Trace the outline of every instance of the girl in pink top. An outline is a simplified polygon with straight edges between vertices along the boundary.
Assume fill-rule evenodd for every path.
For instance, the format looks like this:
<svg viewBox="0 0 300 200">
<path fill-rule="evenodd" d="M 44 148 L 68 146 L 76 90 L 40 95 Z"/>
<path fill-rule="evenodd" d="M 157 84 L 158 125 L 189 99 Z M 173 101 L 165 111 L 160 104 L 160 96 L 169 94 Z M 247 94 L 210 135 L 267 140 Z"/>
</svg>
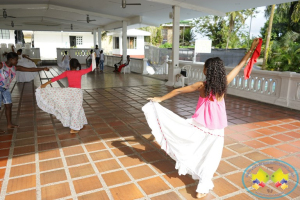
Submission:
<svg viewBox="0 0 300 200">
<path fill-rule="evenodd" d="M 213 176 L 219 165 L 221 159 L 224 140 L 224 129 L 227 125 L 226 109 L 224 99 L 228 85 L 240 71 L 257 45 L 260 40 L 254 39 L 250 51 L 244 57 L 236 67 L 227 75 L 223 62 L 219 57 L 206 60 L 203 71 L 206 76 L 206 82 L 197 82 L 192 85 L 182 88 L 176 89 L 162 97 L 157 97 L 149 98 L 151 101 L 142 108 L 145 114 L 148 123 L 156 140 L 167 153 L 171 157 L 176 161 L 176 167 L 180 175 L 190 174 L 195 179 L 200 179 L 196 190 L 198 198 L 204 197 L 209 191 L 213 189 L 214 185 L 212 181 Z M 199 95 L 199 100 L 194 114 L 191 119 L 184 119 L 169 110 L 158 104 L 177 95 L 196 91 Z"/>
<path fill-rule="evenodd" d="M 36 94 L 37 104 L 41 109 L 48 113 L 55 115 L 58 120 L 60 120 L 64 127 L 70 127 L 70 133 L 76 133 L 80 131 L 87 122 L 87 120 L 82 106 L 83 100 L 83 93 L 81 89 L 81 79 L 82 75 L 86 74 L 92 71 L 96 67 L 95 60 L 94 54 L 92 64 L 89 68 L 81 70 L 81 66 L 77 59 L 70 59 L 70 71 L 65 71 L 60 75 L 52 79 L 46 83 L 36 90 Z M 64 78 L 68 78 L 69 88 L 56 88 L 46 87 L 47 85 Z M 76 69 L 79 68 L 79 70 Z"/>
</svg>

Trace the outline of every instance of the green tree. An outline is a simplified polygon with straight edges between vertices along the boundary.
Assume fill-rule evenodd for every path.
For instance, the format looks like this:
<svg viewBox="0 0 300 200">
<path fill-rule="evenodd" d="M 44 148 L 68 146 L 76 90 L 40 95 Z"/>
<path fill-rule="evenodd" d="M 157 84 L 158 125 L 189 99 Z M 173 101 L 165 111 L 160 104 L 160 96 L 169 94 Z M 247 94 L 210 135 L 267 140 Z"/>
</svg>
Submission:
<svg viewBox="0 0 300 200">
<path fill-rule="evenodd" d="M 140 28 L 140 30 L 142 30 L 147 31 L 151 33 L 150 39 L 150 43 L 156 46 L 160 46 L 162 42 L 163 39 L 161 31 L 162 31 L 162 26 L 158 27 L 151 26 L 147 27 Z"/>
<path fill-rule="evenodd" d="M 190 46 L 194 41 L 196 36 L 195 35 L 192 29 L 191 28 L 187 28 L 183 30 L 180 35 L 180 44 L 183 46 Z"/>
</svg>

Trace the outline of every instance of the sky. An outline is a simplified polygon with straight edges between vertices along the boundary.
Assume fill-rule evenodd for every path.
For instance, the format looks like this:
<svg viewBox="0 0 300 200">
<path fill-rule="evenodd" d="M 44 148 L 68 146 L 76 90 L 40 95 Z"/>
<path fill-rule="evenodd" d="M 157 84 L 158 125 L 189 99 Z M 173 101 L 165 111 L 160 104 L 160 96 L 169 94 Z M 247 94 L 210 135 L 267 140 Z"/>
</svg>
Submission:
<svg viewBox="0 0 300 200">
<path fill-rule="evenodd" d="M 251 36 L 250 38 L 253 36 L 259 36 L 260 34 L 260 30 L 264 25 L 267 20 L 264 16 L 264 11 L 265 7 L 259 7 L 258 9 L 259 13 L 257 14 L 255 18 L 252 18 L 252 25 L 250 35 Z M 249 31 L 250 23 L 251 19 L 249 18 L 248 18 L 245 23 L 248 27 L 246 30 Z M 209 39 L 206 37 L 204 37 L 197 33 L 196 34 L 196 39 Z"/>
</svg>

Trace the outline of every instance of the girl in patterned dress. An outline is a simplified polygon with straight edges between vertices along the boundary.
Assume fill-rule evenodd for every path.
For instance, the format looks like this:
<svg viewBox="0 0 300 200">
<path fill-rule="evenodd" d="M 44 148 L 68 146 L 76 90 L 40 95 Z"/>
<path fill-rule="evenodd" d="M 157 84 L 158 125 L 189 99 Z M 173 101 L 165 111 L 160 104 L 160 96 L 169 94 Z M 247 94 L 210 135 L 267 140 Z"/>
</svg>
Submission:
<svg viewBox="0 0 300 200">
<path fill-rule="evenodd" d="M 70 133 L 76 133 L 80 131 L 87 122 L 87 120 L 82 106 L 83 100 L 83 93 L 81 89 L 81 76 L 90 72 L 96 68 L 95 57 L 93 53 L 93 58 L 91 66 L 89 68 L 81 70 L 81 66 L 77 59 L 72 58 L 70 61 L 70 71 L 66 71 L 54 78 L 49 81 L 36 90 L 36 95 L 37 105 L 43 110 L 48 113 L 55 115 L 58 120 L 60 120 L 64 127 L 70 127 Z M 46 87 L 47 85 L 64 78 L 68 78 L 69 88 L 56 88 Z M 79 70 L 76 69 L 79 68 Z"/>
<path fill-rule="evenodd" d="M 14 52 L 9 52 L 11 53 L 7 53 L 3 54 L 7 57 L 7 62 L 1 62 L 0 65 L 0 108 L 1 110 L 2 100 L 5 106 L 5 112 L 7 120 L 7 127 L 8 129 L 12 129 L 19 126 L 12 123 L 12 103 L 11 94 L 9 89 L 11 81 L 16 77 L 16 73 L 17 71 L 28 72 L 36 72 L 44 70 L 47 71 L 50 69 L 46 68 L 28 68 L 21 66 L 17 65 L 18 63 L 18 54 Z M 0 134 L 5 132 L 6 131 L 0 130 Z"/>
</svg>

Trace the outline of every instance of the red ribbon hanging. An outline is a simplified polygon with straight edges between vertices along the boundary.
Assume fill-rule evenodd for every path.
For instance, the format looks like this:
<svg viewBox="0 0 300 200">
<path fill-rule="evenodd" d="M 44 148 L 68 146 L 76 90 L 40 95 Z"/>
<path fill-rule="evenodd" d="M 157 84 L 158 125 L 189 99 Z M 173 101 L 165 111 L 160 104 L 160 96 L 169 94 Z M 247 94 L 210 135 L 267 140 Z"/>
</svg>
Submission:
<svg viewBox="0 0 300 200">
<path fill-rule="evenodd" d="M 259 42 L 250 60 L 244 70 L 244 76 L 245 80 L 248 79 L 249 79 L 253 66 L 257 61 L 257 59 L 260 55 L 261 51 L 261 47 L 263 42 L 262 38 L 259 38 Z"/>
</svg>

